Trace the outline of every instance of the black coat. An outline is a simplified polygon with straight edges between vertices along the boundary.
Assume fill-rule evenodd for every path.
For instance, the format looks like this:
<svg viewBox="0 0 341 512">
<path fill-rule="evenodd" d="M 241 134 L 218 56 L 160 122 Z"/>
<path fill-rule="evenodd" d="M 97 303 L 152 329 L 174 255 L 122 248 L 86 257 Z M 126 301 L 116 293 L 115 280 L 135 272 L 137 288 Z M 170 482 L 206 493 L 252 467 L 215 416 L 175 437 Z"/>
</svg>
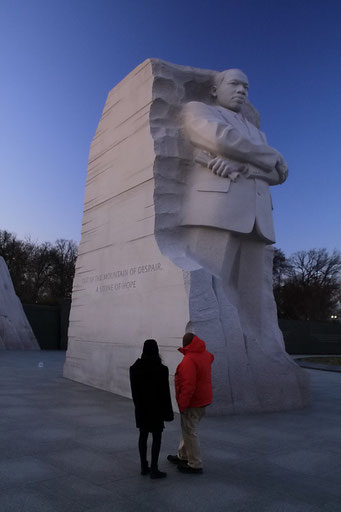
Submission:
<svg viewBox="0 0 341 512">
<path fill-rule="evenodd" d="M 160 362 L 152 359 L 138 359 L 130 368 L 130 380 L 133 400 L 135 407 L 136 428 L 146 429 L 151 432 L 156 431 L 163 430 L 164 426 L 164 421 L 172 421 L 174 418 L 170 394 L 169 383 L 169 372 L 167 367 Z"/>
</svg>

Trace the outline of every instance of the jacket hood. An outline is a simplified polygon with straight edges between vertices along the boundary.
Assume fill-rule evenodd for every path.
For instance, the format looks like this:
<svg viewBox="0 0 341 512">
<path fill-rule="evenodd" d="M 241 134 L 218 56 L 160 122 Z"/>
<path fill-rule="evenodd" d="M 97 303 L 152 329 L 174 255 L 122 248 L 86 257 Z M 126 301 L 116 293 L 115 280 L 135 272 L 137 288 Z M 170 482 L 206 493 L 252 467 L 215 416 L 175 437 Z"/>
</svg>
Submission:
<svg viewBox="0 0 341 512">
<path fill-rule="evenodd" d="M 206 348 L 205 342 L 195 335 L 194 337 L 190 344 L 185 347 L 181 347 L 178 349 L 181 353 L 185 355 L 190 352 L 193 353 L 203 352 L 207 349 Z"/>
</svg>

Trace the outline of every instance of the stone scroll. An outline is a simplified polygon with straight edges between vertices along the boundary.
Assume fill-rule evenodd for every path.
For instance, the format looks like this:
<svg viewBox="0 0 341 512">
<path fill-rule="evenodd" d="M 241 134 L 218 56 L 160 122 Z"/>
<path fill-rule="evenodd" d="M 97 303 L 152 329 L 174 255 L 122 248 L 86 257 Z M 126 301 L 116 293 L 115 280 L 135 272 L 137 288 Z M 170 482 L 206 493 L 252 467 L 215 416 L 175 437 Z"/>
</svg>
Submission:
<svg viewBox="0 0 341 512">
<path fill-rule="evenodd" d="M 285 352 L 282 335 L 278 327 L 276 307 L 272 291 L 272 247 L 266 246 L 262 263 L 262 299 L 250 321 L 237 321 L 235 309 L 226 296 L 224 283 L 203 265 L 188 257 L 187 244 L 189 230 L 182 222 L 193 161 L 193 147 L 183 131 L 182 114 L 184 105 L 193 100 L 210 105 L 214 71 L 174 65 L 157 59 L 149 59 L 140 65 L 110 92 L 90 150 L 81 239 L 73 290 L 68 349 L 63 376 L 126 396 L 130 396 L 128 368 L 140 354 L 144 339 L 154 338 L 158 341 L 163 362 L 170 367 L 171 378 L 181 357 L 177 351 L 186 328 L 206 341 L 208 350 L 216 355 L 213 370 L 214 402 L 210 409 L 216 414 L 282 410 L 304 407 L 309 401 L 309 385 L 306 375 Z M 215 255 L 221 242 L 215 233 L 207 238 L 199 236 L 197 244 Z M 243 107 L 243 116 L 259 128 L 259 114 L 248 101 Z M 253 248 L 250 243 L 249 257 L 239 263 L 245 270 L 245 282 L 253 278 L 249 271 Z M 248 300 L 252 312 L 252 295 Z"/>
</svg>

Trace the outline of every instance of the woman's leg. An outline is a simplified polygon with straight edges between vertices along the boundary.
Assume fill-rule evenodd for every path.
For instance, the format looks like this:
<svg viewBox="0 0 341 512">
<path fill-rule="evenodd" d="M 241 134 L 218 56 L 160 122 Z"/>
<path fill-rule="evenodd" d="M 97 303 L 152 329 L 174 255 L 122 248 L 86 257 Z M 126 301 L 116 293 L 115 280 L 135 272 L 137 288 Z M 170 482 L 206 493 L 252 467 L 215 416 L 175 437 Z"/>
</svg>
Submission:
<svg viewBox="0 0 341 512">
<path fill-rule="evenodd" d="M 152 448 L 151 455 L 152 453 L 151 462 L 151 469 L 153 470 L 157 470 L 158 468 L 158 462 L 161 445 L 162 433 L 162 431 L 156 431 L 152 432 L 153 439 L 152 444 Z"/>
<path fill-rule="evenodd" d="M 141 463 L 141 474 L 145 474 L 149 471 L 147 457 L 147 446 L 148 434 L 149 434 L 148 430 L 147 430 L 140 428 L 140 432 L 138 444 Z"/>
<path fill-rule="evenodd" d="M 152 432 L 153 437 L 152 446 L 151 470 L 151 478 L 156 479 L 163 478 L 167 476 L 166 472 L 159 471 L 158 466 L 158 462 L 161 444 L 162 432 L 160 429 L 160 431 L 156 431 Z"/>
</svg>

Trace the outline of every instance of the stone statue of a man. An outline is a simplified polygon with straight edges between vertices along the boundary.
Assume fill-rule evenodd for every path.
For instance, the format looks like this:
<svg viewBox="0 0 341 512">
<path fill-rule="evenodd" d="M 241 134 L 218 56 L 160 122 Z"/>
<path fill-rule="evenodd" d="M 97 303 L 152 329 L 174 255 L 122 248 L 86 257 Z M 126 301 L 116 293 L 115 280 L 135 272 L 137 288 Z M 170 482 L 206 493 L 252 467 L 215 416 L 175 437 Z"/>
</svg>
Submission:
<svg viewBox="0 0 341 512">
<path fill-rule="evenodd" d="M 193 164 L 188 173 L 187 189 L 180 223 L 186 230 L 186 257 L 189 271 L 202 268 L 220 279 L 228 301 L 237 309 L 243 332 L 252 336 L 258 334 L 253 330 L 259 328 L 259 318 L 262 299 L 263 263 L 265 246 L 275 242 L 272 215 L 272 204 L 269 186 L 284 183 L 288 174 L 288 168 L 281 154 L 267 144 L 265 135 L 242 115 L 242 107 L 248 96 L 248 80 L 245 74 L 237 68 L 218 73 L 212 91 L 213 105 L 192 101 L 184 105 L 183 112 L 183 127 L 185 135 L 193 145 Z"/>
<path fill-rule="evenodd" d="M 159 59 L 147 59 L 110 92 L 90 151 L 83 220 L 83 229 L 73 291 L 68 353 L 64 371 L 66 377 L 126 396 L 131 392 L 126 369 L 140 349 L 136 340 L 153 335 L 159 339 L 172 375 L 179 361 L 176 349 L 185 329 L 205 340 L 208 350 L 215 355 L 212 375 L 214 399 L 209 411 L 218 414 L 285 410 L 302 407 L 309 402 L 309 383 L 306 375 L 286 353 L 278 321 L 272 286 L 272 261 L 274 236 L 269 186 L 283 182 L 287 175 L 287 167 L 280 153 L 268 145 L 264 135 L 258 130 L 258 114 L 247 98 L 248 79 L 239 69 L 222 72 L 173 64 Z"/>
</svg>

